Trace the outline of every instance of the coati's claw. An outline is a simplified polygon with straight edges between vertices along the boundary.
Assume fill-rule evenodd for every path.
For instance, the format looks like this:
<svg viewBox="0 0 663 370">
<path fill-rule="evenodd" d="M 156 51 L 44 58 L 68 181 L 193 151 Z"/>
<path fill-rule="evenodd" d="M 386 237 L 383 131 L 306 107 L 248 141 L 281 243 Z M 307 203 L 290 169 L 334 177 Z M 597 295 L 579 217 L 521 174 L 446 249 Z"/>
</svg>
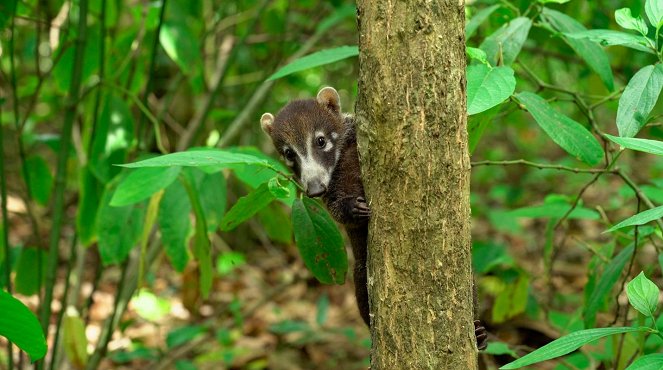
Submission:
<svg viewBox="0 0 663 370">
<path fill-rule="evenodd" d="M 487 330 L 482 324 L 480 320 L 475 320 L 474 323 L 475 329 L 475 333 L 477 344 L 478 349 L 481 350 L 485 350 L 487 346 Z"/>
<path fill-rule="evenodd" d="M 364 197 L 357 197 L 353 206 L 352 213 L 355 218 L 369 218 L 371 214 L 370 208 L 368 206 Z"/>
</svg>

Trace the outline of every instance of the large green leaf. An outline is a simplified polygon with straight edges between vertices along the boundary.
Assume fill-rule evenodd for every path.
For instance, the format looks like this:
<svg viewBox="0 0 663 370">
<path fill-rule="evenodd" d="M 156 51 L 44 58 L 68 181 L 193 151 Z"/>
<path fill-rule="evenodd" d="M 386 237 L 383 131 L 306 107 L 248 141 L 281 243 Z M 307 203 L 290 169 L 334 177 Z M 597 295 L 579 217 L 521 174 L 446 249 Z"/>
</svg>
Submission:
<svg viewBox="0 0 663 370">
<path fill-rule="evenodd" d="M 96 224 L 98 239 L 98 246 L 101 259 L 104 265 L 114 264 L 123 262 L 127 258 L 130 251 L 137 243 L 142 233 L 145 214 L 145 206 L 141 203 L 120 207 L 114 207 L 109 204 L 115 190 L 116 181 L 112 181 L 108 186 L 102 198 L 96 219 Z"/>
<path fill-rule="evenodd" d="M 6 338 L 28 354 L 32 362 L 36 361 L 44 357 L 47 351 L 47 345 L 39 322 L 34 314 L 21 302 L 3 290 L 0 290 L 0 323 L 0 335 Z"/>
<path fill-rule="evenodd" d="M 610 140 L 618 144 L 622 147 L 634 150 L 653 154 L 663 156 L 663 141 L 652 140 L 635 138 L 625 137 L 617 137 L 610 135 L 606 134 L 605 136 Z"/>
<path fill-rule="evenodd" d="M 631 365 L 624 370 L 659 370 L 663 368 L 663 354 L 659 353 L 651 354 L 640 357 L 634 361 Z"/>
<path fill-rule="evenodd" d="M 496 10 L 501 6 L 496 4 L 480 10 L 466 23 L 465 30 L 465 36 L 468 40 L 476 31 L 479 26 Z"/>
<path fill-rule="evenodd" d="M 622 8 L 615 11 L 615 19 L 618 24 L 622 27 L 629 30 L 633 30 L 645 35 L 647 34 L 647 25 L 645 21 L 639 16 L 637 18 L 632 15 L 630 8 Z"/>
<path fill-rule="evenodd" d="M 633 332 L 646 332 L 652 330 L 645 327 L 609 327 L 607 328 L 599 328 L 583 330 L 571 333 L 556 340 L 506 365 L 499 368 L 502 369 L 516 369 L 562 356 L 572 352 L 586 344 L 610 335 Z"/>
<path fill-rule="evenodd" d="M 130 168 L 153 167 L 169 167 L 173 166 L 192 167 L 213 167 L 220 169 L 239 164 L 269 166 L 264 159 L 251 155 L 215 149 L 205 149 L 201 150 L 194 150 L 183 152 L 177 152 L 148 159 L 137 162 L 119 165 Z"/>
<path fill-rule="evenodd" d="M 198 44 L 198 39 L 185 22 L 173 21 L 167 20 L 162 26 L 159 36 L 159 40 L 166 53 L 179 67 L 185 75 L 190 75 L 194 72 L 194 68 L 198 68 L 200 61 L 200 48 Z"/>
<path fill-rule="evenodd" d="M 470 154 L 472 154 L 476 149 L 485 129 L 488 125 L 493 119 L 500 110 L 501 106 L 498 105 L 488 110 L 478 114 L 474 115 L 468 117 L 468 141 Z"/>
<path fill-rule="evenodd" d="M 647 279 L 643 272 L 627 283 L 626 291 L 630 304 L 637 310 L 644 315 L 653 319 L 657 309 L 659 290 L 655 284 L 651 280 Z"/>
<path fill-rule="evenodd" d="M 346 251 L 342 237 L 336 225 L 329 215 L 315 200 L 306 197 L 302 199 L 295 199 L 292 210 L 292 219 L 295 236 L 295 241 L 306 266 L 319 281 L 326 284 L 343 284 L 348 266 Z"/>
<path fill-rule="evenodd" d="M 23 247 L 14 268 L 16 273 L 14 282 L 16 292 L 27 296 L 39 293 L 43 281 L 40 281 L 40 277 L 43 280 L 46 274 L 48 252 L 39 248 L 27 247 Z"/>
<path fill-rule="evenodd" d="M 616 121 L 620 137 L 634 137 L 646 123 L 650 113 L 657 101 L 663 85 L 663 65 L 657 64 L 644 67 L 637 72 L 630 80 L 619 101 Z"/>
<path fill-rule="evenodd" d="M 513 70 L 509 67 L 504 66 L 492 68 L 484 64 L 467 66 L 467 109 L 470 116 L 487 110 L 507 100 L 513 93 L 515 89 L 516 83 Z"/>
<path fill-rule="evenodd" d="M 235 176 L 240 180 L 254 189 L 262 184 L 271 180 L 274 176 L 274 171 L 265 168 L 263 164 L 259 165 L 249 165 L 239 164 L 237 165 L 229 165 L 228 168 L 232 169 Z M 255 147 L 246 146 L 242 147 L 228 148 L 227 150 L 234 153 L 241 153 L 250 155 L 261 159 L 268 163 L 273 168 L 283 174 L 288 175 L 292 172 L 282 163 L 273 158 L 268 156 Z M 294 183 L 289 182 L 287 186 L 290 191 L 289 197 L 278 199 L 283 203 L 291 206 L 296 196 L 296 188 Z"/>
<path fill-rule="evenodd" d="M 514 217 L 545 218 L 552 218 L 554 219 L 563 217 L 571 208 L 570 204 L 563 202 L 552 202 L 540 205 L 530 206 L 517 209 L 508 212 L 508 214 Z M 579 219 L 598 220 L 601 216 L 595 211 L 578 205 L 568 216 L 569 219 Z"/>
<path fill-rule="evenodd" d="M 651 221 L 653 221 L 663 217 L 663 205 L 655 208 L 644 211 L 626 219 L 614 226 L 607 230 L 606 232 L 611 232 L 625 227 L 638 225 L 642 225 Z"/>
<path fill-rule="evenodd" d="M 649 44 L 646 38 L 642 36 L 618 31 L 603 29 L 593 29 L 577 32 L 565 33 L 565 36 L 576 39 L 586 39 L 598 43 L 603 46 L 622 46 L 631 48 L 637 50 L 646 52 L 652 54 L 656 53 L 648 46 Z"/>
<path fill-rule="evenodd" d="M 139 168 L 130 172 L 128 176 L 124 177 L 115 191 L 110 203 L 111 206 L 123 206 L 139 202 L 148 198 L 158 191 L 167 187 L 174 182 L 180 172 L 181 167 L 153 167 Z"/>
<path fill-rule="evenodd" d="M 121 169 L 111 165 L 114 163 L 120 163 L 126 160 L 126 154 L 127 150 L 132 144 L 134 132 L 134 124 L 131 112 L 125 101 L 109 93 L 104 100 L 98 123 L 96 129 L 91 145 L 91 152 L 89 158 L 89 168 L 99 180 L 105 183 L 109 182 L 113 177 L 119 173 Z"/>
<path fill-rule="evenodd" d="M 653 26 L 658 30 L 663 22 L 663 3 L 659 0 L 647 0 L 645 4 L 645 11 L 648 18 L 652 26 Z"/>
<path fill-rule="evenodd" d="M 288 75 L 297 72 L 315 67 L 324 65 L 358 55 L 359 53 L 357 46 L 343 46 L 335 48 L 322 50 L 302 57 L 282 67 L 266 80 L 274 80 Z"/>
<path fill-rule="evenodd" d="M 178 271 L 183 271 L 188 261 L 188 242 L 191 232 L 191 224 L 190 219 L 191 205 L 185 189 L 178 180 L 167 187 L 159 205 L 158 222 L 160 232 L 165 251 L 173 266 Z"/>
<path fill-rule="evenodd" d="M 41 156 L 35 155 L 27 158 L 24 164 L 27 170 L 28 176 L 29 176 L 30 188 L 29 188 L 31 197 L 41 204 L 43 205 L 47 205 L 53 184 L 53 177 L 49 169 L 46 161 Z"/>
<path fill-rule="evenodd" d="M 497 65 L 501 55 L 502 64 L 509 65 L 515 61 L 524 43 L 527 39 L 532 22 L 528 17 L 520 17 L 514 19 L 496 31 L 491 35 L 485 39 L 480 48 L 484 50 L 488 56 L 488 60 L 493 66 Z"/>
<path fill-rule="evenodd" d="M 250 218 L 273 201 L 276 197 L 269 188 L 268 183 L 263 183 L 259 187 L 237 201 L 230 210 L 226 213 L 221 222 L 220 228 L 224 231 L 229 231 Z"/>
<path fill-rule="evenodd" d="M 633 253 L 634 246 L 632 245 L 624 249 L 608 263 L 591 295 L 585 304 L 583 314 L 586 327 L 591 327 L 595 325 L 596 314 L 603 305 L 606 297 L 611 292 L 614 285 L 617 282 L 626 263 L 629 260 Z"/>
<path fill-rule="evenodd" d="M 596 165 L 601 161 L 604 155 L 603 149 L 596 139 L 587 129 L 577 122 L 553 109 L 546 100 L 535 94 L 530 92 L 522 92 L 515 95 L 516 97 L 532 115 L 541 128 L 550 136 L 552 140 L 574 157 L 590 165 Z"/>
<path fill-rule="evenodd" d="M 586 62 L 588 66 L 598 74 L 604 84 L 610 91 L 614 91 L 614 80 L 608 57 L 604 50 L 597 44 L 588 40 L 571 38 L 566 36 L 562 39 Z M 552 28 L 561 33 L 570 33 L 586 31 L 585 27 L 574 19 L 563 13 L 549 8 L 543 8 L 542 17 Z"/>
<path fill-rule="evenodd" d="M 73 308 L 68 310 L 63 319 L 62 326 L 63 345 L 67 358 L 76 369 L 82 369 L 87 365 L 88 359 L 87 346 L 88 342 L 85 333 L 85 323 L 75 311 Z"/>
</svg>

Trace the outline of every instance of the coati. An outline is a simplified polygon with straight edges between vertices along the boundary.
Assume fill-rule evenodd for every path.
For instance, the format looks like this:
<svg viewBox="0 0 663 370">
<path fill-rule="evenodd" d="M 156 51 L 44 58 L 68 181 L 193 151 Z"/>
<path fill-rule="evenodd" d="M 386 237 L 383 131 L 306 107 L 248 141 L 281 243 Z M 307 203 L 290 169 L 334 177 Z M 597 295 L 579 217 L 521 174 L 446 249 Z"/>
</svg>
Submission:
<svg viewBox="0 0 663 370">
<path fill-rule="evenodd" d="M 281 109 L 275 117 L 270 113 L 264 113 L 260 120 L 262 130 L 270 136 L 276 149 L 284 161 L 292 170 L 295 176 L 309 197 L 321 197 L 333 218 L 344 226 L 350 240 L 355 261 L 354 272 L 355 293 L 360 314 L 366 325 L 370 326 L 366 268 L 368 225 L 371 212 L 366 201 L 361 177 L 354 119 L 353 115 L 341 113 L 340 98 L 336 90 L 331 87 L 324 87 L 318 93 L 316 99 L 294 100 Z M 487 333 L 478 319 L 474 321 L 478 348 L 483 350 L 486 346 Z"/>
</svg>

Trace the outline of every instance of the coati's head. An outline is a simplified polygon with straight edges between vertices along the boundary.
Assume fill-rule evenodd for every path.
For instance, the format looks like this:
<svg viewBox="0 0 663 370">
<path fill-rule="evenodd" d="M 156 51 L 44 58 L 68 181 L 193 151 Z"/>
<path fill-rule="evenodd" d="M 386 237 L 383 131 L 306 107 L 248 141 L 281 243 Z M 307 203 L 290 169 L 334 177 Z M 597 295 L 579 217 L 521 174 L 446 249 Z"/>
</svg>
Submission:
<svg viewBox="0 0 663 370">
<path fill-rule="evenodd" d="M 319 91 L 316 99 L 298 100 L 293 101 L 286 105 L 275 117 L 270 113 L 263 114 L 261 118 L 261 127 L 271 138 L 276 149 L 293 172 L 305 190 L 308 196 L 315 197 L 323 195 L 329 186 L 332 174 L 340 156 L 341 142 L 345 129 L 344 119 L 341 113 L 340 99 L 336 90 L 331 87 L 325 87 Z"/>
</svg>

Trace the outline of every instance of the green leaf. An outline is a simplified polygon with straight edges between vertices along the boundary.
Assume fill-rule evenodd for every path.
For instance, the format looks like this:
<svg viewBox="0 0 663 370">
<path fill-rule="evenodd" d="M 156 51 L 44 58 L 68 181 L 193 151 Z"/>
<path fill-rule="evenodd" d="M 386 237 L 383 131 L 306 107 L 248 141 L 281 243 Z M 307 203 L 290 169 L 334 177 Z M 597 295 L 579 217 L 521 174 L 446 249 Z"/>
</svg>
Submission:
<svg viewBox="0 0 663 370">
<path fill-rule="evenodd" d="M 316 323 L 320 326 L 324 325 L 327 320 L 329 307 L 329 299 L 327 295 L 323 294 L 317 301 L 316 319 Z"/>
<path fill-rule="evenodd" d="M 306 266 L 319 281 L 325 284 L 344 284 L 348 265 L 346 251 L 342 237 L 336 225 L 329 215 L 317 202 L 305 196 L 303 199 L 295 199 L 292 210 L 292 218 L 296 244 L 298 248 Z"/>
<path fill-rule="evenodd" d="M 482 9 L 475 14 L 466 24 L 465 29 L 465 36 L 468 40 L 476 31 L 481 24 L 488 19 L 491 14 L 501 6 L 496 4 L 486 8 Z"/>
<path fill-rule="evenodd" d="M 87 347 L 88 343 L 85 331 L 85 324 L 74 308 L 68 308 L 63 321 L 63 345 L 67 358 L 76 369 L 84 369 L 88 362 L 88 358 Z"/>
<path fill-rule="evenodd" d="M 524 43 L 527 39 L 532 22 L 529 18 L 523 17 L 518 17 L 503 26 L 485 39 L 480 48 L 484 50 L 488 56 L 488 60 L 492 66 L 498 65 L 498 60 L 501 60 L 503 65 L 510 65 L 515 61 Z"/>
<path fill-rule="evenodd" d="M 611 135 L 605 134 L 608 139 L 620 145 L 621 147 L 638 151 L 644 152 L 661 156 L 663 156 L 663 141 L 652 140 L 635 138 L 623 137 L 616 137 Z"/>
<path fill-rule="evenodd" d="M 129 168 L 154 167 L 170 167 L 174 166 L 191 167 L 205 167 L 214 166 L 219 168 L 217 169 L 227 168 L 232 165 L 237 165 L 241 164 L 250 165 L 260 165 L 268 168 L 268 164 L 264 159 L 251 155 L 215 149 L 206 149 L 202 150 L 194 150 L 183 152 L 177 152 L 148 159 L 132 163 L 118 165 Z"/>
<path fill-rule="evenodd" d="M 482 64 L 477 65 L 472 65 L 467 67 L 467 98 L 468 114 L 473 115 L 487 110 L 507 100 L 513 93 L 515 89 L 516 83 L 513 70 L 509 67 L 504 66 L 492 68 Z"/>
<path fill-rule="evenodd" d="M 603 149 L 594 136 L 583 126 L 577 122 L 553 109 L 542 97 L 530 92 L 522 92 L 515 95 L 516 97 L 532 115 L 541 128 L 550 136 L 552 140 L 574 157 L 590 165 L 597 165 L 602 159 L 604 155 Z"/>
<path fill-rule="evenodd" d="M 110 203 L 111 206 L 123 206 L 133 204 L 149 198 L 151 196 L 158 191 L 164 189 L 174 182 L 180 172 L 181 167 L 159 167 L 151 168 L 140 168 L 130 172 L 128 176 L 124 177 L 115 191 Z"/>
<path fill-rule="evenodd" d="M 647 317 L 654 319 L 654 314 L 656 313 L 659 294 L 659 290 L 655 284 L 644 275 L 644 272 L 642 272 L 628 283 L 627 282 L 626 291 L 630 303 L 634 308 Z"/>
<path fill-rule="evenodd" d="M 89 165 L 80 169 L 79 174 L 79 202 L 77 210 L 76 224 L 76 228 L 80 242 L 83 246 L 88 246 L 93 242 L 96 237 L 96 220 L 97 214 L 104 188 L 91 171 Z"/>
<path fill-rule="evenodd" d="M 646 37 L 635 35 L 619 31 L 603 29 L 593 29 L 585 31 L 566 33 L 564 35 L 571 38 L 578 39 L 587 39 L 593 42 L 598 43 L 603 46 L 622 46 L 645 52 L 652 54 L 657 54 L 648 46 L 650 45 Z"/>
<path fill-rule="evenodd" d="M 297 59 L 281 68 L 268 78 L 267 81 L 278 79 L 296 72 L 328 64 L 351 57 L 359 55 L 359 51 L 357 46 L 342 46 L 335 48 L 322 50 Z"/>
<path fill-rule="evenodd" d="M 317 24 L 316 33 L 319 34 L 323 33 L 342 21 L 348 18 L 352 18 L 356 17 L 357 11 L 355 6 L 350 4 L 346 4 L 337 8 L 334 12 Z"/>
<path fill-rule="evenodd" d="M 194 214 L 196 218 L 194 238 L 193 254 L 198 264 L 200 290 L 204 299 L 207 299 L 211 290 L 213 281 L 213 271 L 211 255 L 211 246 L 209 238 L 207 234 L 207 224 L 204 211 L 197 193 L 194 188 L 195 182 L 194 173 L 191 171 L 184 171 L 184 175 L 182 181 L 188 195 L 189 200 L 193 208 Z"/>
<path fill-rule="evenodd" d="M 27 296 L 39 293 L 41 287 L 46 273 L 48 257 L 48 252 L 39 248 L 27 247 L 23 247 L 17 260 L 14 269 L 16 273 L 15 278 L 15 288 L 16 292 Z M 38 262 L 41 261 L 41 267 Z M 39 278 L 43 279 L 41 282 Z"/>
<path fill-rule="evenodd" d="M 285 334 L 297 332 L 305 332 L 311 330 L 310 326 L 307 322 L 301 321 L 284 320 L 284 321 L 271 325 L 269 328 L 270 331 L 277 334 Z"/>
<path fill-rule="evenodd" d="M 198 43 L 198 39 L 187 25 L 183 22 L 166 20 L 162 26 L 159 36 L 159 40 L 166 53 L 179 67 L 182 72 L 186 75 L 190 75 L 194 73 L 194 68 L 198 68 L 200 61 L 200 47 Z"/>
<path fill-rule="evenodd" d="M 478 114 L 474 115 L 468 117 L 468 141 L 470 154 L 472 154 L 476 149 L 485 129 L 488 125 L 499 112 L 501 107 L 498 105 L 488 110 Z"/>
<path fill-rule="evenodd" d="M 659 353 L 654 353 L 656 354 L 651 354 L 640 357 L 634 361 L 631 365 L 624 370 L 659 370 L 663 368 L 663 354 Z M 655 2 L 654 0 L 650 2 Z"/>
<path fill-rule="evenodd" d="M 280 204 L 274 202 L 269 205 L 258 212 L 257 216 L 260 224 L 264 229 L 270 239 L 275 242 L 283 244 L 291 244 L 292 240 L 292 224 L 288 212 L 285 211 L 284 207 Z"/>
<path fill-rule="evenodd" d="M 655 105 L 657 101 L 663 85 L 663 65 L 657 64 L 644 67 L 635 74 L 628 83 L 619 101 L 616 121 L 620 137 L 632 137 L 636 135 L 643 126 L 647 123 L 648 117 Z"/>
<path fill-rule="evenodd" d="M 579 56 L 585 61 L 590 68 L 598 74 L 604 84 L 610 91 L 614 91 L 614 80 L 608 57 L 602 47 L 593 42 L 583 39 L 577 39 L 564 36 L 563 39 L 574 51 Z M 554 29 L 562 34 L 586 31 L 585 27 L 574 19 L 563 13 L 545 7 L 542 12 L 542 18 Z"/>
<path fill-rule="evenodd" d="M 99 120 L 92 143 L 91 153 L 89 157 L 89 167 L 98 179 L 104 183 L 108 182 L 122 170 L 111 163 L 120 163 L 126 160 L 127 150 L 132 144 L 134 132 L 134 124 L 131 112 L 125 101 L 113 95 L 108 94 L 102 106 Z"/>
<path fill-rule="evenodd" d="M 103 195 L 96 219 L 96 224 L 98 239 L 98 247 L 101 258 L 104 265 L 114 264 L 123 262 L 127 258 L 130 251 L 138 241 L 142 233 L 145 214 L 145 208 L 144 204 L 140 203 L 122 207 L 114 207 L 109 204 L 115 190 L 115 185 L 118 181 L 113 181 L 108 185 L 106 190 Z"/>
<path fill-rule="evenodd" d="M 663 22 L 663 3 L 659 0 L 647 0 L 645 4 L 645 11 L 648 18 L 652 26 L 654 26 L 658 30 Z"/>
<path fill-rule="evenodd" d="M 26 167 L 29 178 L 30 186 L 30 196 L 42 205 L 47 205 L 49 200 L 53 183 L 53 177 L 49 169 L 46 161 L 40 156 L 29 156 L 26 160 L 24 164 Z"/>
<path fill-rule="evenodd" d="M 652 330 L 645 327 L 609 327 L 607 328 L 599 328 L 583 330 L 571 333 L 556 340 L 506 365 L 499 368 L 502 369 L 516 369 L 562 356 L 572 352 L 586 344 L 610 335 L 633 332 L 646 332 Z"/>
<path fill-rule="evenodd" d="M 131 304 L 136 313 L 144 319 L 154 322 L 157 322 L 164 318 L 171 311 L 171 304 L 167 299 L 159 297 L 152 293 L 144 289 L 131 299 Z"/>
<path fill-rule="evenodd" d="M 539 3 L 544 4 L 550 3 L 563 4 L 568 2 L 571 0 L 538 0 Z M 548 8 L 544 8 L 544 10 L 546 9 Z"/>
<path fill-rule="evenodd" d="M 255 189 L 262 184 L 271 180 L 274 176 L 274 172 L 266 167 L 262 162 L 261 165 L 232 165 L 228 166 L 233 172 L 236 177 L 246 184 Z M 272 168 L 286 175 L 292 173 L 284 164 L 266 155 L 255 147 L 234 147 L 227 150 L 234 153 L 241 153 L 250 155 L 262 159 Z M 294 201 L 296 194 L 296 188 L 293 182 L 290 181 L 287 186 L 290 192 L 289 198 L 279 198 L 280 201 L 290 207 Z"/>
<path fill-rule="evenodd" d="M 507 343 L 501 342 L 493 342 L 489 342 L 487 348 L 482 352 L 492 355 L 508 355 L 514 358 L 518 358 L 519 357 L 514 350 L 509 347 Z"/>
<path fill-rule="evenodd" d="M 18 0 L 7 0 L 0 3 L 0 31 L 5 30 L 3 29 L 9 25 L 14 13 L 14 8 Z"/>
<path fill-rule="evenodd" d="M 615 19 L 618 25 L 619 25 L 623 28 L 636 31 L 646 36 L 648 30 L 647 25 L 644 20 L 640 17 L 636 18 L 632 15 L 630 8 L 622 8 L 615 11 Z"/>
<path fill-rule="evenodd" d="M 174 182 L 166 189 L 159 205 L 159 211 L 157 219 L 165 252 L 176 271 L 181 272 L 183 271 L 189 259 L 188 252 L 188 243 L 191 233 L 191 224 L 190 219 L 191 205 L 185 189 L 180 182 Z"/>
<path fill-rule="evenodd" d="M 189 326 L 185 326 L 173 329 L 168 334 L 166 340 L 167 348 L 172 349 L 179 346 L 191 341 L 197 337 L 205 331 L 204 327 L 200 325 L 191 325 Z"/>
<path fill-rule="evenodd" d="M 612 259 L 606 267 L 591 295 L 585 304 L 583 313 L 585 325 L 587 327 L 591 327 L 595 325 L 596 314 L 603 305 L 606 297 L 611 291 L 614 285 L 618 280 L 625 265 L 632 255 L 633 253 L 634 246 L 630 245 L 629 247 L 625 248 L 616 256 Z"/>
<path fill-rule="evenodd" d="M 229 211 L 225 215 L 221 222 L 221 230 L 226 231 L 230 231 L 251 217 L 260 210 L 272 202 L 276 197 L 269 188 L 268 183 L 263 183 L 259 187 L 237 201 Z"/>
<path fill-rule="evenodd" d="M 543 218 L 562 218 L 571 207 L 571 205 L 565 202 L 554 202 L 540 205 L 524 207 L 510 211 L 507 213 L 514 217 Z M 578 219 L 597 220 L 601 217 L 595 210 L 577 206 L 568 216 L 569 219 Z"/>
<path fill-rule="evenodd" d="M 226 180 L 222 172 L 208 173 L 192 169 L 188 169 L 195 172 L 194 178 L 196 191 L 205 215 L 205 219 L 207 224 L 207 232 L 213 232 L 218 228 L 226 210 L 227 190 Z M 267 172 L 272 172 L 268 170 Z"/>
<path fill-rule="evenodd" d="M 466 55 L 470 58 L 475 60 L 481 63 L 489 66 L 486 53 L 482 50 L 478 48 L 471 47 L 467 46 L 469 47 L 466 47 Z"/>
<path fill-rule="evenodd" d="M 626 219 L 604 232 L 611 232 L 625 227 L 645 224 L 663 217 L 663 205 L 655 208 L 644 211 Z"/>
<path fill-rule="evenodd" d="M 34 314 L 21 302 L 3 290 L 0 290 L 0 321 L 0 336 L 4 337 L 29 355 L 32 362 L 36 361 L 44 357 L 47 351 L 47 345 L 39 322 Z"/>
<path fill-rule="evenodd" d="M 245 264 L 246 264 L 246 258 L 243 253 L 237 252 L 232 251 L 230 252 L 225 252 L 219 255 L 216 262 L 216 268 L 218 273 L 222 276 L 228 275 L 237 268 Z"/>
</svg>

